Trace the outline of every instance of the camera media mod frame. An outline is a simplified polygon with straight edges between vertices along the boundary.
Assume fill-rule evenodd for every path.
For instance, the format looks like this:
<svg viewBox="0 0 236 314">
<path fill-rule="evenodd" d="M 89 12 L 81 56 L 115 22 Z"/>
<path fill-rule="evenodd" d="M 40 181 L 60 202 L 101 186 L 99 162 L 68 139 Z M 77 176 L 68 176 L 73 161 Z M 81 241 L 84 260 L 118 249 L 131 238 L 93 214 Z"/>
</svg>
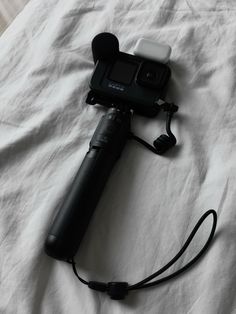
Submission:
<svg viewBox="0 0 236 314">
<path fill-rule="evenodd" d="M 133 55 L 118 51 L 119 52 L 108 54 L 103 58 L 99 58 L 96 62 L 95 68 L 90 83 L 91 90 L 88 95 L 86 102 L 92 105 L 96 103 L 110 107 L 113 104 L 124 104 L 135 112 L 144 116 L 153 117 L 157 115 L 159 111 L 158 101 L 165 98 L 167 88 L 171 75 L 171 71 L 168 65 L 142 57 Z"/>
</svg>

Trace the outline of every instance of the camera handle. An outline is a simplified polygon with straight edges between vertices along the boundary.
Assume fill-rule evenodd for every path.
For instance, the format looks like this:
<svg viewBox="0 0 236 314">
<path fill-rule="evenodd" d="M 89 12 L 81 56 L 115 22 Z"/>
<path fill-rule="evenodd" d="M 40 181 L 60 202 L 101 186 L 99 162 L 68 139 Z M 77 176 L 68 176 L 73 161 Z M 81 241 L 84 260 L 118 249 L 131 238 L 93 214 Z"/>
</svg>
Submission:
<svg viewBox="0 0 236 314">
<path fill-rule="evenodd" d="M 45 244 L 45 251 L 50 256 L 60 260 L 66 260 L 73 257 L 76 253 L 88 226 L 89 222 L 96 207 L 111 171 L 114 165 L 120 156 L 127 140 L 130 129 L 131 111 L 125 108 L 110 108 L 107 112 L 101 119 L 90 142 L 89 149 L 76 175 L 70 191 L 64 202 L 58 212 L 49 231 Z"/>
<path fill-rule="evenodd" d="M 76 253 L 88 226 L 89 222 L 96 207 L 109 176 L 112 169 L 121 154 L 127 139 L 131 138 L 137 141 L 156 154 L 162 154 L 176 144 L 176 139 L 170 129 L 171 117 L 179 108 L 173 104 L 164 103 L 160 107 L 167 112 L 166 130 L 168 135 L 164 134 L 154 141 L 154 147 L 149 144 L 137 136 L 130 132 L 131 110 L 125 106 L 110 107 L 108 111 L 101 119 L 90 142 L 89 149 L 76 175 L 69 194 L 59 210 L 53 222 L 45 243 L 45 251 L 50 256 L 60 260 L 67 260 L 73 257 Z"/>
</svg>

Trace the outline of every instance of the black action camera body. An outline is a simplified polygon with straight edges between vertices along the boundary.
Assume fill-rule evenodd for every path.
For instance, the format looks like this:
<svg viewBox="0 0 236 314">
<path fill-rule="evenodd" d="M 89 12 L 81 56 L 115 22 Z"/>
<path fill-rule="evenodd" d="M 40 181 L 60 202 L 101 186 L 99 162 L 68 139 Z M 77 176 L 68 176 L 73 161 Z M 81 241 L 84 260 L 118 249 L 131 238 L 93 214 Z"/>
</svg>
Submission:
<svg viewBox="0 0 236 314">
<path fill-rule="evenodd" d="M 154 61 L 150 61 L 141 57 L 132 55 L 122 52 L 118 52 L 115 56 L 109 59 L 97 60 L 96 64 L 90 83 L 91 90 L 86 101 L 89 104 L 93 104 L 98 103 L 102 105 L 109 106 L 112 104 L 124 104 L 139 114 L 151 117 L 155 116 L 159 110 L 157 102 L 165 97 L 168 82 L 170 78 L 171 74 L 170 68 L 165 64 Z"/>
</svg>

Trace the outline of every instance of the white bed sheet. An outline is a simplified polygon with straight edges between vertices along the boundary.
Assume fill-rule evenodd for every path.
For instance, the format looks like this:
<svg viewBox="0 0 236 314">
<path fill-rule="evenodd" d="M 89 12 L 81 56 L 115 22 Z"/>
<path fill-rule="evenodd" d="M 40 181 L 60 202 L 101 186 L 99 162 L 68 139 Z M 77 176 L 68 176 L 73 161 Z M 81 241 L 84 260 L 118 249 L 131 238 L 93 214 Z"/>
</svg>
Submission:
<svg viewBox="0 0 236 314">
<path fill-rule="evenodd" d="M 236 176 L 236 90 L 236 6 L 234 1 L 201 0 L 175 1 L 133 0 L 93 1 L 71 0 L 32 0 L 0 39 L 0 313 L 6 314 L 51 313 L 101 313 L 206 314 L 236 314 L 235 289 L 236 271 L 236 192 L 235 188 Z M 76 258 L 81 275 L 87 279 L 106 281 L 126 280 L 130 283 L 134 283 L 155 271 L 171 259 L 181 246 L 199 217 L 209 208 L 217 210 L 219 217 L 216 237 L 209 251 L 194 268 L 179 278 L 155 288 L 132 293 L 123 301 L 111 301 L 107 295 L 90 290 L 76 279 L 69 264 L 53 260 L 44 254 L 43 245 L 52 217 L 66 195 L 75 174 L 87 150 L 89 141 L 103 111 L 84 104 L 93 67 L 90 45 L 93 37 L 102 30 L 115 33 L 120 41 L 121 50 L 131 53 L 138 38 L 143 37 L 169 44 L 172 48 L 171 62 L 172 76 L 168 97 L 181 107 L 173 122 L 173 130 L 178 140 L 178 146 L 163 157 L 157 156 L 135 143 L 128 143 L 110 178 Z M 165 118 L 161 115 L 153 120 L 135 116 L 132 129 L 139 135 L 150 141 L 163 132 Z M 200 249 L 207 237 L 211 223 L 210 219 L 204 225 L 186 254 L 168 273 L 181 267 Z"/>
</svg>

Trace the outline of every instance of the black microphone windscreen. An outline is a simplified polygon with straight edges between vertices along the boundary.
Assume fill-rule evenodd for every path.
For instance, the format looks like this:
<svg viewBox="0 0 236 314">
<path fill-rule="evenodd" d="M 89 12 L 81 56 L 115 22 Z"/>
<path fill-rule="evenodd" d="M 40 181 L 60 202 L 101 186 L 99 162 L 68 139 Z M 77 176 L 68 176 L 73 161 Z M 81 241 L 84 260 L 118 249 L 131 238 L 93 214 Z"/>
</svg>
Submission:
<svg viewBox="0 0 236 314">
<path fill-rule="evenodd" d="M 115 57 L 118 54 L 119 50 L 119 42 L 116 36 L 110 33 L 105 32 L 99 34 L 95 36 L 92 42 L 92 50 L 94 62 L 95 64 L 98 59 L 111 59 Z"/>
</svg>

